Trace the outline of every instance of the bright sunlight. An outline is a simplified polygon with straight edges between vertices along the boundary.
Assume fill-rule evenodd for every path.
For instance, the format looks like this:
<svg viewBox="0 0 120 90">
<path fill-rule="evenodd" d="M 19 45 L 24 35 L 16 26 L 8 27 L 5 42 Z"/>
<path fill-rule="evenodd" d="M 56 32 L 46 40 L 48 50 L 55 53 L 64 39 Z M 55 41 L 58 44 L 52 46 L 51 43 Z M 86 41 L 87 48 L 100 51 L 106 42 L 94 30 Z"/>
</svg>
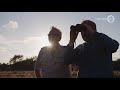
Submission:
<svg viewBox="0 0 120 90">
<path fill-rule="evenodd" d="M 51 47 L 52 46 L 51 42 L 50 44 L 47 36 L 43 36 L 41 37 L 40 38 L 40 42 L 42 47 L 47 46 Z"/>
</svg>

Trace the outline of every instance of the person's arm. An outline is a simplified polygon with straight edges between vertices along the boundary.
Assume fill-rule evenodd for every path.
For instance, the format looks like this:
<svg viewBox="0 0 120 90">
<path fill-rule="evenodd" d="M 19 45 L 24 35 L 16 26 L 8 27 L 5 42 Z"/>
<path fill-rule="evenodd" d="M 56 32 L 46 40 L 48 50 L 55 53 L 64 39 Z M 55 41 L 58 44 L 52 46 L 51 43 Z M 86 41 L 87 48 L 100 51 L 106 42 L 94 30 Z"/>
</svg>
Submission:
<svg viewBox="0 0 120 90">
<path fill-rule="evenodd" d="M 66 50 L 64 56 L 64 60 L 65 64 L 69 65 L 70 64 L 73 62 L 74 48 L 74 43 L 77 38 L 78 34 L 78 32 L 75 32 L 71 30 L 70 33 L 70 40 L 66 48 Z"/>
<path fill-rule="evenodd" d="M 104 44 L 107 49 L 108 51 L 109 49 L 112 53 L 116 52 L 119 46 L 119 43 L 115 40 L 114 40 L 106 35 L 105 34 L 101 34 L 100 36 Z"/>
<path fill-rule="evenodd" d="M 34 69 L 36 77 L 38 78 L 42 78 L 42 72 L 41 65 L 40 58 L 42 54 L 42 48 L 38 55 L 37 59 L 35 63 Z"/>
<path fill-rule="evenodd" d="M 73 55 L 74 51 L 73 53 L 74 49 L 73 46 L 71 46 L 68 44 L 66 48 L 66 50 L 64 56 L 64 63 L 68 65 L 72 63 L 73 59 Z"/>
</svg>

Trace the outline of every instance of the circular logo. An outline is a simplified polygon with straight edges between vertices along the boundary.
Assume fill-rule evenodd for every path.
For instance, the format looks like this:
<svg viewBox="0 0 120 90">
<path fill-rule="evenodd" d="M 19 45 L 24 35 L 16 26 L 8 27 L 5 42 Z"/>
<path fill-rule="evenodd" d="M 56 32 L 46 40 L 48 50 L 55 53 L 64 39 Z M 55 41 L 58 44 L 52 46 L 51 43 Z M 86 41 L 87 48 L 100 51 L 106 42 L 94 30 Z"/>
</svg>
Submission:
<svg viewBox="0 0 120 90">
<path fill-rule="evenodd" d="M 107 17 L 107 21 L 110 23 L 113 23 L 115 20 L 114 16 L 110 15 Z"/>
</svg>

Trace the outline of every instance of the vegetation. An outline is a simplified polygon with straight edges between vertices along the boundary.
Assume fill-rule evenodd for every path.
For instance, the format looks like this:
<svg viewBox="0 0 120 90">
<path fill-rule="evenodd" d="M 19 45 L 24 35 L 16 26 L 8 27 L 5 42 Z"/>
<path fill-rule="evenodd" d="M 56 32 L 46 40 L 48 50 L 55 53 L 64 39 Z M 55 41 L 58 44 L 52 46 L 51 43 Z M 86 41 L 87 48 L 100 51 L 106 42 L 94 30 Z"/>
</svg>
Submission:
<svg viewBox="0 0 120 90">
<path fill-rule="evenodd" d="M 26 60 L 23 59 L 23 55 L 14 55 L 14 57 L 10 59 L 9 63 L 5 64 L 6 63 L 0 64 L 0 71 L 12 71 L 10 70 L 14 71 L 13 70 L 17 71 L 21 70 L 19 71 L 29 71 L 34 70 L 34 66 L 36 58 L 36 56 L 34 57 L 24 59 Z"/>
<path fill-rule="evenodd" d="M 0 71 L 0 78 L 35 78 L 36 77 L 34 71 Z"/>
<path fill-rule="evenodd" d="M 9 63 L 6 64 L 6 63 L 1 64 L 0 62 L 0 78 L 7 78 L 5 77 L 10 78 L 34 78 L 35 76 L 34 71 L 34 67 L 35 61 L 37 57 L 36 56 L 24 59 L 22 58 L 24 58 L 23 55 L 14 55 L 13 58 L 10 59 Z M 115 78 L 120 78 L 120 59 L 115 60 L 117 61 L 113 61 L 114 75 Z"/>
</svg>

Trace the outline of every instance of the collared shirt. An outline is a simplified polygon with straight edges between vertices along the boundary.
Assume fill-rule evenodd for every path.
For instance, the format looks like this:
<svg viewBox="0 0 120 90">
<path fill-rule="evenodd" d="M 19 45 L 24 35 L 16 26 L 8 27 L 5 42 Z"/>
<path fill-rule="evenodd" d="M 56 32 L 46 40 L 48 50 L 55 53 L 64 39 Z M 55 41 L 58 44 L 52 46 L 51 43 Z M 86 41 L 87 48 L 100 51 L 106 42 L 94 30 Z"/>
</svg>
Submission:
<svg viewBox="0 0 120 90">
<path fill-rule="evenodd" d="M 118 50 L 119 43 L 115 40 L 111 39 L 111 38 L 104 34 L 96 32 L 96 37 L 94 41 L 90 42 L 86 42 L 82 44 L 79 45 L 79 46 L 74 49 L 68 45 L 67 48 L 67 49 L 65 53 L 65 63 L 67 64 L 74 63 L 78 65 L 80 70 L 79 75 L 79 77 L 84 78 L 111 78 L 113 73 L 112 60 L 112 53 L 116 52 L 117 48 Z"/>
<path fill-rule="evenodd" d="M 57 47 L 56 53 L 52 54 L 51 52 L 51 48 L 49 47 L 44 47 L 40 50 L 37 60 L 35 64 L 35 68 L 41 70 L 42 70 L 42 78 L 67 78 L 68 76 L 68 65 L 65 65 L 64 62 L 64 57 L 65 47 L 61 46 L 58 48 Z"/>
</svg>

